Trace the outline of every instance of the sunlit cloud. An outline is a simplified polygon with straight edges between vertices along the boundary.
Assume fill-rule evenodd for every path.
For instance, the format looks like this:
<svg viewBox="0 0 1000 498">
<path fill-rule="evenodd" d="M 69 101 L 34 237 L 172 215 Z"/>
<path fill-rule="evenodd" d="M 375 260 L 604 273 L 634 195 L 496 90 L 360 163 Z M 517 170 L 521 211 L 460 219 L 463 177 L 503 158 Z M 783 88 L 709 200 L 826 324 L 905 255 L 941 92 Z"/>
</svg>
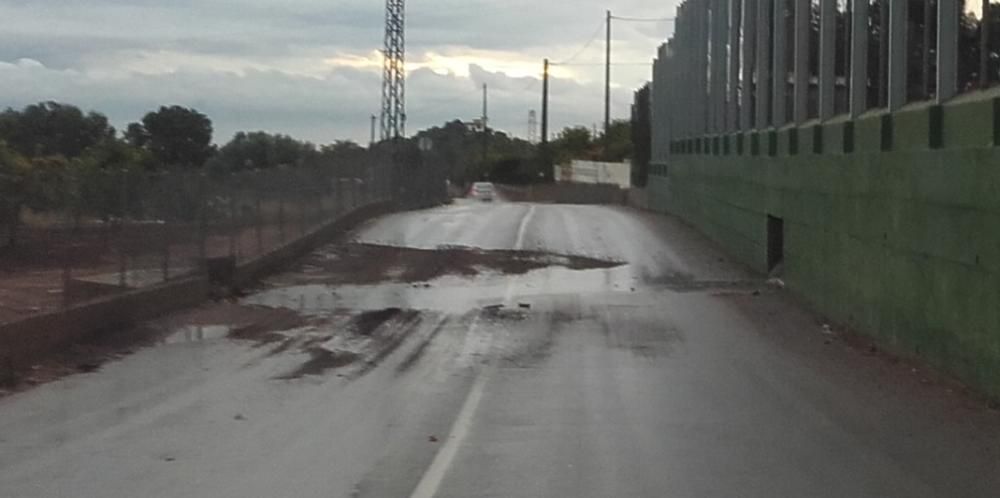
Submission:
<svg viewBox="0 0 1000 498">
<path fill-rule="evenodd" d="M 378 113 L 381 81 L 384 4 L 367 0 L 301 0 L 209 0 L 165 2 L 146 0 L 96 0 L 0 1 L 0 15 L 8 29 L 0 33 L 0 108 L 22 106 L 41 100 L 60 100 L 107 113 L 118 128 L 162 104 L 184 104 L 203 110 L 214 119 L 220 140 L 241 129 L 279 130 L 322 143 L 343 137 L 367 142 L 369 115 Z M 677 0 L 651 4 L 644 0 L 576 0 L 569 9 L 565 3 L 509 0 L 499 3 L 472 3 L 455 0 L 425 0 L 408 9 L 407 40 L 407 108 L 409 133 L 456 118 L 467 119 L 481 112 L 481 84 L 489 84 L 491 121 L 498 128 L 525 136 L 529 110 L 540 110 L 542 59 L 560 61 L 575 55 L 580 66 L 552 66 L 551 127 L 555 132 L 564 125 L 589 124 L 603 119 L 603 31 L 597 29 L 607 7 L 623 15 L 662 17 L 673 13 Z M 615 26 L 615 58 L 627 62 L 651 60 L 659 43 L 669 35 L 665 26 L 645 24 Z M 613 69 L 612 115 L 619 118 L 628 117 L 632 90 L 649 79 L 649 67 L 618 66 Z"/>
<path fill-rule="evenodd" d="M 452 75 L 468 79 L 471 75 L 470 67 L 477 66 L 489 72 L 502 73 L 510 77 L 519 78 L 529 77 L 538 79 L 542 77 L 543 67 L 536 61 L 528 61 L 514 53 L 495 51 L 464 49 L 455 48 L 440 52 L 428 51 L 408 58 L 406 65 L 408 71 L 427 69 L 439 75 Z M 380 51 L 375 50 L 364 54 L 342 54 L 325 59 L 324 63 L 332 67 L 346 67 L 355 69 L 381 71 L 383 64 L 383 58 Z M 578 74 L 571 69 L 553 66 L 550 70 L 551 77 L 569 79 L 578 79 Z"/>
</svg>

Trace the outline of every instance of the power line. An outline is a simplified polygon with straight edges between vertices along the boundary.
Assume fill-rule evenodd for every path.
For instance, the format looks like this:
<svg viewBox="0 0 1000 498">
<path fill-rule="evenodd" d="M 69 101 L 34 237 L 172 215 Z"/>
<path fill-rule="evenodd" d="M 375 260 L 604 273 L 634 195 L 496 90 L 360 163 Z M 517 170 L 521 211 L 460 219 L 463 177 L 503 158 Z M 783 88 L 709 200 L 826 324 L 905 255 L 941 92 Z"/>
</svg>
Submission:
<svg viewBox="0 0 1000 498">
<path fill-rule="evenodd" d="M 604 62 L 582 62 L 578 63 L 564 63 L 558 64 L 552 63 L 553 66 L 575 67 L 586 66 L 604 66 L 607 64 Z M 611 63 L 611 66 L 642 66 L 651 65 L 652 63 L 648 61 L 644 62 L 617 62 Z"/>
<path fill-rule="evenodd" d="M 630 22 L 672 22 L 677 19 L 673 17 L 649 18 L 629 17 L 615 16 L 612 15 L 610 19 L 615 20 Z"/>
<path fill-rule="evenodd" d="M 605 22 L 603 19 L 591 37 L 574 55 L 562 62 L 558 63 L 553 63 L 553 65 L 560 65 L 571 62 L 574 60 L 590 47 L 597 39 L 601 33 L 605 26 Z"/>
</svg>

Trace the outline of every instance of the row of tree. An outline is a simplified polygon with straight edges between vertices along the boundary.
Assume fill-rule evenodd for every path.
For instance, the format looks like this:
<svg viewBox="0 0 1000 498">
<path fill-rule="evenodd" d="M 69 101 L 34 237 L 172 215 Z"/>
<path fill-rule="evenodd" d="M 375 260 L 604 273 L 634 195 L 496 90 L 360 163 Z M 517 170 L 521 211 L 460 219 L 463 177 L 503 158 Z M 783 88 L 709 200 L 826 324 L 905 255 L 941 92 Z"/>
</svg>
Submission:
<svg viewBox="0 0 1000 498">
<path fill-rule="evenodd" d="M 222 146 L 213 145 L 213 122 L 198 110 L 177 106 L 162 107 L 150 112 L 118 133 L 105 115 L 63 103 L 45 102 L 0 112 L 0 227 L 14 234 L 24 206 L 37 211 L 60 208 L 72 190 L 65 183 L 71 171 L 74 178 L 99 177 L 109 172 L 151 173 L 185 171 L 203 171 L 218 174 L 286 167 L 328 166 L 336 176 L 362 176 L 370 151 L 351 141 L 337 141 L 330 145 L 319 146 L 284 135 L 261 132 L 240 132 Z M 484 180 L 512 183 L 528 183 L 552 180 L 552 165 L 575 159 L 622 161 L 632 153 L 629 121 L 614 122 L 607 136 L 598 136 L 585 127 L 566 127 L 549 145 L 547 158 L 538 145 L 493 129 L 484 130 L 457 120 L 419 132 L 396 150 L 417 156 L 426 165 L 441 169 L 455 185 Z M 420 143 L 431 144 L 430 149 L 419 153 Z"/>
<path fill-rule="evenodd" d="M 108 172 L 118 176 L 151 173 L 204 171 L 216 174 L 283 167 L 329 165 L 333 174 L 352 176 L 360 174 L 366 150 L 352 142 L 344 141 L 321 147 L 283 135 L 260 132 L 238 133 L 221 148 L 213 144 L 213 127 L 210 119 L 196 110 L 178 106 L 162 107 L 148 113 L 139 121 L 128 125 L 123 133 L 118 133 L 106 116 L 96 112 L 84 112 L 76 106 L 53 102 L 44 102 L 19 109 L 8 109 L 0 113 L 0 235 L 9 245 L 15 238 L 24 208 L 35 211 L 64 210 L 71 204 L 88 206 L 91 210 L 109 212 L 107 204 L 118 194 Z"/>
<path fill-rule="evenodd" d="M 427 156 L 443 165 L 453 183 L 464 184 L 480 180 L 488 180 L 502 183 L 523 184 L 552 180 L 551 164 L 564 164 L 574 159 L 597 160 L 619 162 L 631 157 L 633 152 L 630 120 L 613 121 L 607 135 L 594 133 L 589 128 L 581 126 L 566 127 L 548 145 L 548 159 L 544 157 L 540 144 L 532 143 L 493 129 L 482 130 L 471 124 L 457 120 L 419 132 L 411 141 L 417 143 L 426 138 L 432 146 Z"/>
<path fill-rule="evenodd" d="M 46 102 L 27 106 L 21 110 L 7 109 L 0 114 L 0 147 L 30 163 L 40 161 L 85 162 L 104 169 L 138 168 L 149 171 L 166 171 L 207 169 L 230 171 L 265 169 L 283 166 L 327 164 L 331 161 L 346 165 L 366 150 L 351 141 L 338 141 L 322 147 L 284 135 L 261 132 L 239 132 L 221 148 L 213 145 L 213 125 L 209 118 L 196 110 L 178 106 L 162 107 L 145 115 L 139 122 L 130 123 L 120 137 L 105 115 L 95 112 L 85 113 L 75 106 L 53 102 Z"/>
</svg>

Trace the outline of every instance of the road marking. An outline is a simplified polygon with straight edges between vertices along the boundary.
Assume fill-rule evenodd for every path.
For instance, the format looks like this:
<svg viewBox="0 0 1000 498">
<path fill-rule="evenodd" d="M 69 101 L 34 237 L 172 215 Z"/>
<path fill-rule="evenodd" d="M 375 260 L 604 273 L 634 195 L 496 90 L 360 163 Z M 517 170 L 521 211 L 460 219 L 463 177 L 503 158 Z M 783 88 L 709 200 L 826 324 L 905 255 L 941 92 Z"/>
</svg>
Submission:
<svg viewBox="0 0 1000 498">
<path fill-rule="evenodd" d="M 537 206 L 532 205 L 527 213 L 522 220 L 518 230 L 517 236 L 513 248 L 516 252 L 522 250 L 527 227 L 529 222 L 533 217 Z"/>
<path fill-rule="evenodd" d="M 432 498 L 436 495 L 462 444 L 469 432 L 477 409 L 483 397 L 485 386 L 496 364 L 488 359 L 489 363 L 479 372 L 449 432 L 447 439 L 435 456 L 431 464 L 425 472 L 410 498 Z M 527 227 L 534 215 L 536 206 L 531 206 L 526 215 L 522 218 L 513 247 L 514 250 L 522 250 Z M 505 292 L 504 305 L 509 307 L 512 301 L 515 277 L 508 278 Z M 478 314 L 469 327 L 468 334 L 473 334 L 479 322 Z"/>
<path fill-rule="evenodd" d="M 476 411 L 481 401 L 488 376 L 486 373 L 479 373 L 452 427 L 447 440 L 435 457 L 432 463 L 411 495 L 411 498 L 433 498 L 436 494 L 460 447 L 462 442 L 468 434 Z"/>
</svg>

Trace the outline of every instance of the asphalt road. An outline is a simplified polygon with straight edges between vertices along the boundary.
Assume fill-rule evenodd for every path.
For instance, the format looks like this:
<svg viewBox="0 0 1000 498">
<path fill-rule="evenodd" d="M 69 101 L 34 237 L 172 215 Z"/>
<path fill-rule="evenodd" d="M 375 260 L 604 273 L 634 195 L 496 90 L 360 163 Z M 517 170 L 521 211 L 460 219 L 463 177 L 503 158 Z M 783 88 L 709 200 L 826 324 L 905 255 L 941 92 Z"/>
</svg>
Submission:
<svg viewBox="0 0 1000 498">
<path fill-rule="evenodd" d="M 500 263 L 468 273 L 446 271 L 456 261 L 434 261 L 445 273 L 423 284 L 399 277 L 391 281 L 335 282 L 320 263 L 341 258 L 334 249 L 319 250 L 310 263 L 273 279 L 238 303 L 213 304 L 148 325 L 172 330 L 158 342 L 90 373 L 77 375 L 0 399 L 0 497 L 707 497 L 891 497 L 996 496 L 1000 487 L 1000 415 L 922 369 L 892 361 L 824 331 L 823 321 L 737 265 L 676 220 L 612 207 L 459 202 L 452 206 L 389 216 L 363 226 L 354 236 L 359 242 L 431 250 L 452 246 L 576 255 L 623 263 L 612 268 L 570 269 L 557 266 L 514 271 Z M 224 336 L 234 323 L 209 323 L 225 307 L 281 310 L 308 318 L 296 323 L 267 322 L 285 341 L 250 341 Z M 344 339 L 344 323 L 363 324 L 359 314 L 396 309 L 367 336 Z M 361 352 L 354 361 L 316 366 L 316 341 Z M 405 260 L 386 261 L 387 275 L 405 274 Z"/>
</svg>

